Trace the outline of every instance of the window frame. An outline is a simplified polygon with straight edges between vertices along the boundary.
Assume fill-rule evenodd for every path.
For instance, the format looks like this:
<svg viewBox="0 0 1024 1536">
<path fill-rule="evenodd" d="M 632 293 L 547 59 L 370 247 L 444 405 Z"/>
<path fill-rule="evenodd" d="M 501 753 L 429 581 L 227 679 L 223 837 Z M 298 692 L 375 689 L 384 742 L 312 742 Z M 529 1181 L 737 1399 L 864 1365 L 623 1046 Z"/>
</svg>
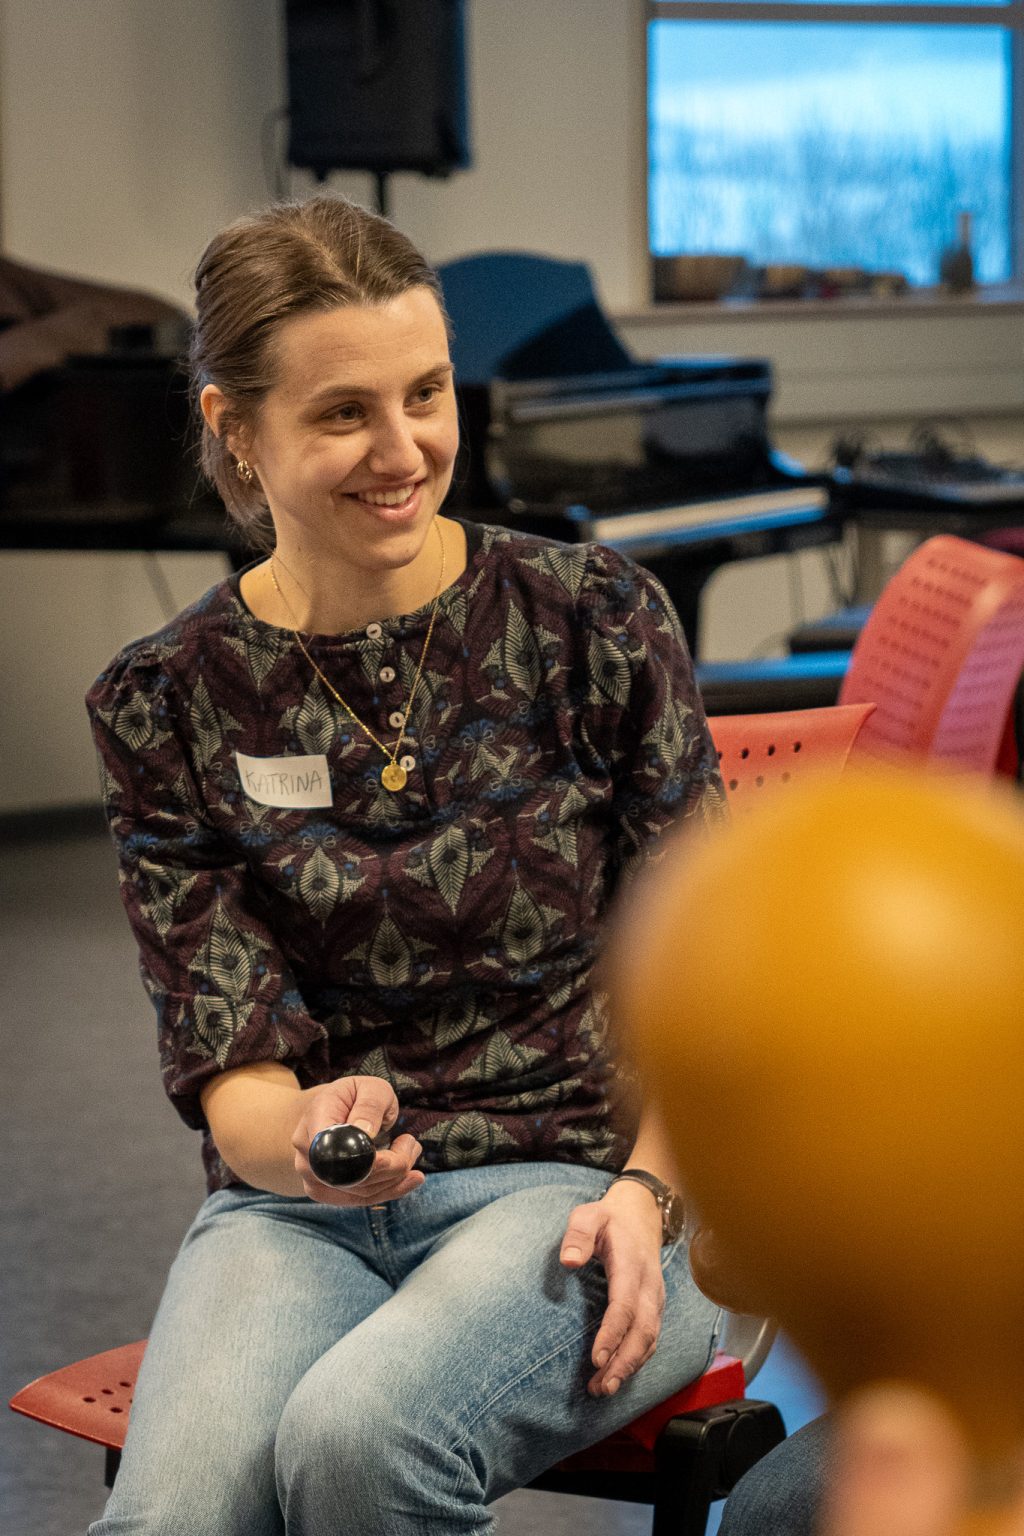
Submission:
<svg viewBox="0 0 1024 1536">
<path fill-rule="evenodd" d="M 996 26 L 1010 34 L 1010 171 L 1009 204 L 1011 248 L 1011 286 L 1024 284 L 1024 0 L 1008 0 L 1001 4 L 915 3 L 911 0 L 900 3 L 866 4 L 839 0 L 646 0 L 644 18 L 644 242 L 649 266 L 654 264 L 650 244 L 649 28 L 653 21 L 777 22 L 951 26 Z"/>
</svg>

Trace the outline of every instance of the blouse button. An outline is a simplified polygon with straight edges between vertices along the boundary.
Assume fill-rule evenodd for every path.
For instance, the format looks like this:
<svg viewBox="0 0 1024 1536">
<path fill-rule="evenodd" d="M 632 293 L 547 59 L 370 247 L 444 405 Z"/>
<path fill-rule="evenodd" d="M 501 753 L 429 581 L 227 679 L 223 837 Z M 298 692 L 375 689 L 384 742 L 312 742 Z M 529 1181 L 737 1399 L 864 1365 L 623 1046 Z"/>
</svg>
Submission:
<svg viewBox="0 0 1024 1536">
<path fill-rule="evenodd" d="M 377 622 L 372 622 L 366 628 L 365 633 L 367 637 L 373 640 L 379 639 L 383 632 L 381 624 Z"/>
<path fill-rule="evenodd" d="M 395 669 L 389 666 L 385 666 L 380 669 L 379 676 L 380 680 L 385 684 L 389 684 L 394 681 L 396 677 L 396 673 Z"/>
<path fill-rule="evenodd" d="M 407 772 L 413 771 L 416 766 L 416 759 L 412 755 L 404 754 L 399 761 L 399 766 Z"/>
<path fill-rule="evenodd" d="M 404 717 L 402 711 L 393 711 L 389 716 L 389 723 L 392 727 L 399 728 L 403 725 Z"/>
</svg>

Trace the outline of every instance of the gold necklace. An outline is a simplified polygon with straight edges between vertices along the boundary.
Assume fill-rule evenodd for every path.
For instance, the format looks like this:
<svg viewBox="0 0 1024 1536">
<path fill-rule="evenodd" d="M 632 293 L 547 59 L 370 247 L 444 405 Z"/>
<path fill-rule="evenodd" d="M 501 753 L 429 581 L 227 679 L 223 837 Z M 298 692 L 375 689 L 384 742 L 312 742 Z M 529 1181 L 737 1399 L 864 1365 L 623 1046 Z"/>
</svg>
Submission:
<svg viewBox="0 0 1024 1536">
<path fill-rule="evenodd" d="M 392 750 L 387 747 L 356 714 L 325 675 L 311 655 L 296 625 L 291 631 L 306 660 L 323 685 L 370 740 L 383 752 L 387 762 L 381 773 L 381 784 L 391 792 L 398 792 L 406 786 L 408 776 L 407 770 L 397 761 L 431 641 L 444 579 L 446 558 L 444 540 L 436 520 L 434 524 L 441 544 L 441 561 L 439 577 L 433 598 L 428 626 L 417 668 L 402 717 L 398 738 Z M 276 575 L 275 556 L 270 555 L 270 575 L 276 591 L 294 623 L 295 615 L 282 591 Z"/>
</svg>

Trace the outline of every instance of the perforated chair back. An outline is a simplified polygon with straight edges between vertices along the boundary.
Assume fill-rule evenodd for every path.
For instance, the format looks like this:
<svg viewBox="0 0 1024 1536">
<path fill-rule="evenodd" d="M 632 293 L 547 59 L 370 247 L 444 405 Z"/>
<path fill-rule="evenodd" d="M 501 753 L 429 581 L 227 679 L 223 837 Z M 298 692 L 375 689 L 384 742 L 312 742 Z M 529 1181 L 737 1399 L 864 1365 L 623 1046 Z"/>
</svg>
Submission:
<svg viewBox="0 0 1024 1536">
<path fill-rule="evenodd" d="M 947 762 L 957 768 L 985 773 L 1016 770 L 1011 717 L 1014 694 L 1024 666 L 1024 559 L 946 534 L 929 539 L 912 553 L 883 589 L 857 642 L 839 695 L 841 704 L 872 700 L 878 706 L 857 739 L 856 754 L 884 759 L 911 755 Z"/>
<path fill-rule="evenodd" d="M 732 815 L 744 814 L 757 808 L 764 790 L 789 784 L 810 771 L 840 773 L 874 706 L 870 701 L 854 704 L 761 714 L 714 716 L 709 722 Z"/>
</svg>

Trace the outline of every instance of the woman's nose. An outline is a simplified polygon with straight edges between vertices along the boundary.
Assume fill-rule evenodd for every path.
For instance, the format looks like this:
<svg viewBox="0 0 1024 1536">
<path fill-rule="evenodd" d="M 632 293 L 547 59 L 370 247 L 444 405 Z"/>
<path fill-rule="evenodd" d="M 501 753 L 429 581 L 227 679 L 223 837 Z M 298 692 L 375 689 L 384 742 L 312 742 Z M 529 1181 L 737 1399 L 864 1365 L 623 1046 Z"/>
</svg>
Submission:
<svg viewBox="0 0 1024 1536">
<path fill-rule="evenodd" d="M 402 416 L 389 416 L 378 423 L 374 433 L 368 458 L 368 464 L 373 473 L 397 480 L 413 475 L 420 469 L 423 457 L 409 422 Z"/>
</svg>

